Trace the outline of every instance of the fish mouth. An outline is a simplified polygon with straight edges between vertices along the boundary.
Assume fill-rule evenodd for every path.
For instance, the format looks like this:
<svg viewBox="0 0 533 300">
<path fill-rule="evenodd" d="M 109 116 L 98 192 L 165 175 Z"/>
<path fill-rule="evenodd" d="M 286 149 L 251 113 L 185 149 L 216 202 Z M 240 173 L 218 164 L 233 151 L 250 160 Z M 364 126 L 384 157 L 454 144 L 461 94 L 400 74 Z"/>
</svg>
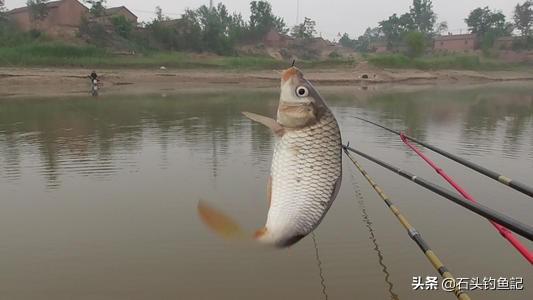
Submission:
<svg viewBox="0 0 533 300">
<path fill-rule="evenodd" d="M 303 75 L 301 71 L 297 68 L 296 67 L 292 67 L 290 68 L 285 70 L 282 74 L 282 81 L 285 82 L 289 81 L 290 80 L 294 77 L 296 76 L 299 77 L 303 77 Z"/>
</svg>

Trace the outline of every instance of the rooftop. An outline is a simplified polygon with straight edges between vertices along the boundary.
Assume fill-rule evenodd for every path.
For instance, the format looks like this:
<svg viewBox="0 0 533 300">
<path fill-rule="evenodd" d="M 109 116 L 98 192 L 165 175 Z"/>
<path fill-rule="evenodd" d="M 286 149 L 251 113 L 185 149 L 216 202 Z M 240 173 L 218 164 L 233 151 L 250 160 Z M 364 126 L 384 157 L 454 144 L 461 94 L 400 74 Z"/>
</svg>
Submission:
<svg viewBox="0 0 533 300">
<path fill-rule="evenodd" d="M 9 11 L 8 14 L 14 14 L 24 12 L 28 10 L 29 9 L 28 6 L 26 6 L 24 7 L 16 8 Z M 59 0 L 57 1 L 53 1 L 46 3 L 46 7 L 50 9 L 51 8 L 58 7 L 61 1 L 63 0 Z"/>
<path fill-rule="evenodd" d="M 454 35 L 450 34 L 448 35 L 444 35 L 435 37 L 435 40 L 438 41 L 457 40 L 471 39 L 475 39 L 477 35 L 473 34 L 460 34 Z"/>
</svg>

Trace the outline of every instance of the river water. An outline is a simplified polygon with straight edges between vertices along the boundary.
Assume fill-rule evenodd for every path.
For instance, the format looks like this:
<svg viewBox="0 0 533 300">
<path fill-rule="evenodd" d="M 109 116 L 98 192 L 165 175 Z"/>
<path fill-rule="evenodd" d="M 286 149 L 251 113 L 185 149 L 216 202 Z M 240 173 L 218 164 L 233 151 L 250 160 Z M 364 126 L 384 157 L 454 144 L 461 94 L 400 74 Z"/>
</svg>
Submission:
<svg viewBox="0 0 533 300">
<path fill-rule="evenodd" d="M 266 186 L 274 140 L 269 130 L 242 117 L 240 110 L 274 116 L 279 90 L 267 88 L 242 90 L 225 87 L 208 91 L 186 91 L 164 94 L 101 96 L 97 98 L 76 96 L 47 99 L 2 99 L 0 103 L 0 299 L 454 299 L 453 295 L 441 290 L 413 291 L 413 277 L 438 276 L 425 257 L 357 170 L 344 159 L 343 185 L 332 208 L 316 232 L 288 250 L 273 250 L 245 241 L 225 241 L 214 234 L 197 218 L 196 207 L 201 199 L 234 217 L 250 233 L 263 226 L 267 214 Z M 440 87 L 431 86 L 355 87 L 324 87 L 320 89 L 340 122 L 344 141 L 361 150 L 445 186 L 444 182 L 392 134 L 353 118 L 358 115 L 409 132 L 413 136 L 533 186 L 533 87 L 529 82 L 484 85 Z M 472 299 L 533 299 L 533 275 L 531 266 L 482 218 L 363 159 L 359 160 L 397 205 L 456 277 L 524 278 L 524 291 L 471 291 Z M 425 151 L 482 203 L 532 225 L 533 200 L 457 164 Z M 522 239 L 531 249 L 533 244 Z"/>
</svg>

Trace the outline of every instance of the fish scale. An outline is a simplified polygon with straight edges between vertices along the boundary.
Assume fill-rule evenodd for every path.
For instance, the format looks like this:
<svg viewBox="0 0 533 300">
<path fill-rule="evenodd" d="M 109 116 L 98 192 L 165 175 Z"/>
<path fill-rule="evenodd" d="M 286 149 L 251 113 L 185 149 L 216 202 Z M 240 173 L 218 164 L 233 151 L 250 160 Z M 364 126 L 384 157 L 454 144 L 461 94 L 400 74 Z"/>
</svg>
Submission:
<svg viewBox="0 0 533 300">
<path fill-rule="evenodd" d="M 271 206 L 268 214 L 266 227 L 289 233 L 294 236 L 305 236 L 315 228 L 332 204 L 335 187 L 341 175 L 341 137 L 338 125 L 332 113 L 327 109 L 320 119 L 316 124 L 296 130 L 287 131 L 277 143 L 274 152 L 271 171 L 272 181 L 272 187 Z"/>
</svg>

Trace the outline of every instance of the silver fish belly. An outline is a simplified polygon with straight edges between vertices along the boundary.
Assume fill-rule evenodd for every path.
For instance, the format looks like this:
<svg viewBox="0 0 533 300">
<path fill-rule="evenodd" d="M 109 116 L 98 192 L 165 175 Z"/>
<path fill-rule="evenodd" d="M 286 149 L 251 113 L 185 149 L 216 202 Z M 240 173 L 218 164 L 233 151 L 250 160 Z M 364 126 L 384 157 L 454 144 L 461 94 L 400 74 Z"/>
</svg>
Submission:
<svg viewBox="0 0 533 300">
<path fill-rule="evenodd" d="M 341 151 L 341 137 L 339 127 L 336 120 L 331 112 L 327 110 L 317 123 L 300 129 L 287 131 L 277 143 L 274 152 L 271 170 L 272 185 L 271 204 L 268 214 L 266 228 L 277 233 L 276 242 L 279 246 L 283 246 L 293 244 L 316 228 L 330 207 L 336 196 L 341 179 L 342 172 Z"/>
</svg>

